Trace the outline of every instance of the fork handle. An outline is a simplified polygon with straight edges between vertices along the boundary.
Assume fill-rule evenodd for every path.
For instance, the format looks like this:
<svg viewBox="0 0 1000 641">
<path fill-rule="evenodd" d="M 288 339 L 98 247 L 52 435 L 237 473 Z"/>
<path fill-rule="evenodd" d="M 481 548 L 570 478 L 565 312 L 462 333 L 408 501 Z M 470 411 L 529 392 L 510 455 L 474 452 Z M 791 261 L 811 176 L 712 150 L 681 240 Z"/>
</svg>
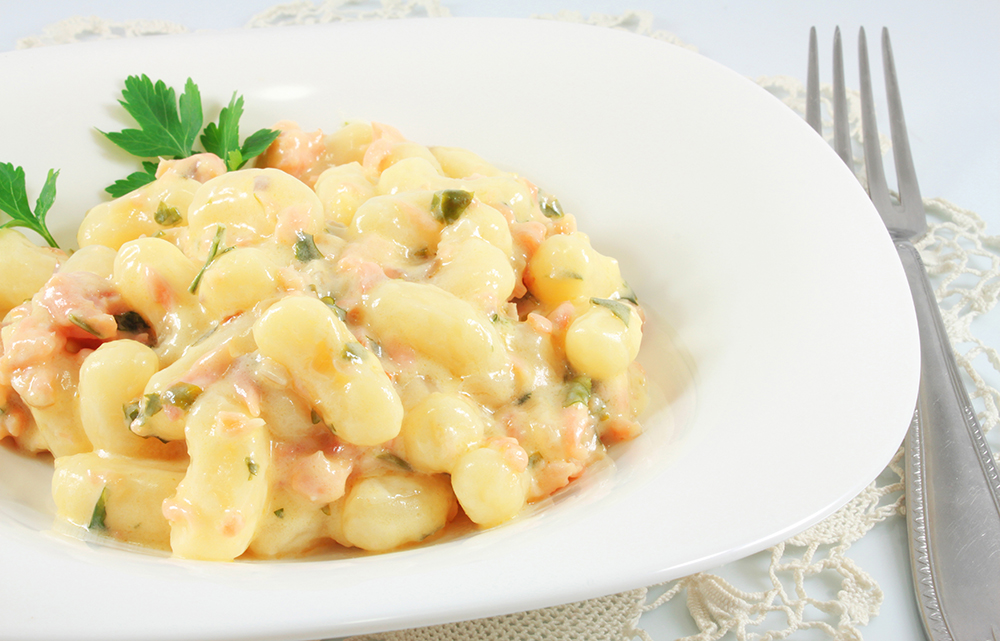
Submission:
<svg viewBox="0 0 1000 641">
<path fill-rule="evenodd" d="M 922 362 L 917 407 L 905 443 L 905 476 L 907 523 L 914 585 L 924 627 L 932 641 L 981 641 L 1000 638 L 1000 477 L 959 372 L 927 273 L 917 250 L 907 239 L 894 241 L 910 285 L 917 314 Z"/>
</svg>

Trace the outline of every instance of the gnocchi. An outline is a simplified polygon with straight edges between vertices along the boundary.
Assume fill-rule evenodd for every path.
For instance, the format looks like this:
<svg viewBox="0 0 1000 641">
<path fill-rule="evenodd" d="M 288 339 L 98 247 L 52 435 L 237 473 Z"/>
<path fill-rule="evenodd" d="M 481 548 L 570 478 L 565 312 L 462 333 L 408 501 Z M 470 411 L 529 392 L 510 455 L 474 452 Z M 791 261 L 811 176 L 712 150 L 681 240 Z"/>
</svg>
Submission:
<svg viewBox="0 0 1000 641">
<path fill-rule="evenodd" d="M 331 134 L 303 131 L 289 121 L 278 124 L 280 135 L 252 167 L 231 171 L 212 153 L 161 162 L 152 183 L 89 210 L 77 231 L 80 249 L 72 254 L 36 247 L 18 231 L 0 230 L 0 258 L 9 277 L 0 284 L 0 435 L 28 454 L 48 450 L 56 458 L 52 489 L 60 528 L 170 552 L 175 557 L 220 561 L 301 557 L 340 547 L 383 553 L 438 537 L 450 527 L 492 528 L 518 517 L 531 502 L 550 496 L 606 455 L 612 444 L 638 436 L 646 382 L 638 358 L 644 317 L 615 260 L 600 253 L 559 203 L 521 176 L 500 170 L 473 152 L 451 147 L 425 147 L 386 125 L 354 120 Z"/>
</svg>

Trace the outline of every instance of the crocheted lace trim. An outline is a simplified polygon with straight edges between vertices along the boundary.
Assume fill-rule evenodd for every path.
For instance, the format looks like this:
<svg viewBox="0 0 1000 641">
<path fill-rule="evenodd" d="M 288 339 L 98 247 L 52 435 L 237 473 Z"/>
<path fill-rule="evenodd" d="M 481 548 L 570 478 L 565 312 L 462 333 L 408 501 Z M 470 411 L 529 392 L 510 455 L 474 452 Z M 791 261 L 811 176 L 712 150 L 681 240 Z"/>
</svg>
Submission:
<svg viewBox="0 0 1000 641">
<path fill-rule="evenodd" d="M 884 596 L 876 581 L 847 555 L 851 546 L 884 520 L 898 518 L 905 512 L 900 450 L 880 477 L 833 516 L 760 554 L 770 588 L 746 592 L 718 573 L 699 573 L 660 585 L 562 606 L 478 620 L 356 637 L 354 641 L 421 641 L 474 640 L 491 641 L 569 639 L 584 641 L 625 641 L 636 638 L 652 641 L 640 625 L 640 616 L 686 594 L 686 606 L 699 632 L 684 641 L 716 641 L 731 632 L 738 641 L 781 639 L 799 631 L 816 630 L 837 641 L 860 641 L 862 627 L 877 615 Z M 932 224 L 917 246 L 934 281 L 945 324 L 985 432 L 994 452 L 1000 452 L 996 437 L 1000 402 L 1000 354 L 978 338 L 1000 296 L 1000 236 L 987 234 L 985 223 L 974 213 L 938 197 L 924 200 Z M 245 26 L 255 28 L 361 20 L 450 16 L 450 11 L 437 0 L 328 0 L 321 2 L 296 1 L 277 5 L 253 17 Z M 18 49 L 91 40 L 189 32 L 186 26 L 161 20 L 108 21 L 95 17 L 74 17 L 46 27 L 41 35 L 20 39 Z M 639 11 L 583 16 L 579 12 L 563 11 L 556 14 L 531 16 L 539 19 L 560 20 L 626 30 L 694 50 L 670 32 L 653 29 L 653 15 Z M 756 81 L 800 114 L 804 114 L 805 92 L 802 83 L 790 77 L 765 77 Z M 864 182 L 858 93 L 849 91 L 851 132 L 855 148 L 855 174 Z M 826 85 L 822 94 L 828 114 L 832 90 Z M 837 585 L 832 599 L 810 595 L 830 593 L 830 585 Z M 882 138 L 883 151 L 888 149 L 888 139 Z"/>
</svg>

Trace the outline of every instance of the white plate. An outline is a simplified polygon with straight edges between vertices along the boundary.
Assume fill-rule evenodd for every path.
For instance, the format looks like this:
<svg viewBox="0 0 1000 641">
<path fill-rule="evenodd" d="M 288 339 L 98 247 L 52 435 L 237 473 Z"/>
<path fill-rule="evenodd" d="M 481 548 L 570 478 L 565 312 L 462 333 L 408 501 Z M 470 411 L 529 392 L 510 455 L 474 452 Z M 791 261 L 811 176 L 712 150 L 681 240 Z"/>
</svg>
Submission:
<svg viewBox="0 0 1000 641">
<path fill-rule="evenodd" d="M 907 286 L 888 236 L 859 184 L 821 140 L 789 110 L 750 82 L 698 55 L 646 38 L 604 29 L 541 21 L 444 19 L 367 23 L 73 45 L 0 55 L 0 86 L 16 89 L 0 105 L 2 160 L 26 166 L 32 200 L 50 166 L 62 169 L 52 223 L 64 242 L 105 185 L 135 166 L 95 133 L 131 125 L 115 101 L 125 76 L 141 72 L 179 87 L 189 75 L 200 85 L 207 110 L 214 114 L 236 89 L 246 96 L 245 133 L 283 118 L 332 131 L 347 116 L 387 122 L 421 143 L 464 147 L 527 176 L 560 198 L 603 252 L 614 255 L 651 315 L 643 353 L 656 399 L 645 421 L 649 432 L 617 453 L 617 469 L 599 470 L 552 504 L 501 528 L 410 551 L 340 560 L 218 564 L 177 561 L 74 541 L 52 533 L 47 466 L 0 450 L 0 637 L 23 639 L 307 639 L 423 625 L 542 607 L 630 589 L 686 575 L 753 553 L 802 530 L 836 510 L 879 474 L 903 438 L 915 400 L 919 361 L 915 323 Z"/>
</svg>

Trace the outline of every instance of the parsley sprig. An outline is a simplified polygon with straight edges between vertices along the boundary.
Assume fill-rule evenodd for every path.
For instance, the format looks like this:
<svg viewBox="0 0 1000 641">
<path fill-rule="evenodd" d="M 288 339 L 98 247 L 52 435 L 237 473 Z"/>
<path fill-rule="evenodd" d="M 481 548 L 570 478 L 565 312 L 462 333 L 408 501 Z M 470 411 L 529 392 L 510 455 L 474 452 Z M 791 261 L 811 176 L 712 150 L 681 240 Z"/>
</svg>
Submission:
<svg viewBox="0 0 1000 641">
<path fill-rule="evenodd" d="M 203 122 L 203 116 L 200 92 L 196 84 L 189 78 L 178 102 L 174 89 L 166 86 L 162 80 L 153 82 L 146 75 L 127 77 L 119 102 L 138 124 L 141 129 L 129 129 L 104 134 L 107 138 L 126 151 L 140 157 L 161 157 L 183 158 L 193 154 L 193 146 Z"/>
<path fill-rule="evenodd" d="M 243 113 L 243 98 L 234 93 L 227 107 L 221 110 L 218 123 L 208 123 L 200 139 L 205 150 L 216 155 L 225 161 L 228 169 L 232 171 L 243 167 L 249 160 L 265 151 L 275 139 L 279 132 L 268 129 L 258 130 L 249 136 L 241 146 L 239 142 L 239 121 Z"/>
<path fill-rule="evenodd" d="M 15 167 L 10 163 L 0 163 L 0 209 L 12 218 L 1 226 L 0 228 L 23 227 L 36 231 L 52 247 L 59 247 L 47 228 L 45 218 L 54 201 L 56 194 L 56 180 L 59 174 L 59 170 L 50 170 L 32 211 L 28 201 L 24 170 L 21 166 Z"/>
<path fill-rule="evenodd" d="M 249 160 L 263 152 L 274 140 L 280 132 L 263 128 L 250 135 L 241 145 L 239 141 L 239 121 L 243 114 L 243 98 L 234 93 L 227 107 L 221 110 L 218 121 L 209 123 L 202 132 L 204 116 L 199 88 L 189 77 L 180 96 L 161 80 L 153 81 L 146 75 L 128 77 L 119 102 L 140 127 L 115 132 L 102 132 L 110 141 L 132 155 L 145 159 L 160 158 L 185 158 L 198 153 L 193 147 L 198 139 L 205 150 L 220 157 L 231 171 L 243 167 Z M 155 180 L 158 162 L 144 160 L 140 171 L 135 172 L 107 187 L 106 191 L 115 198 Z"/>
</svg>

